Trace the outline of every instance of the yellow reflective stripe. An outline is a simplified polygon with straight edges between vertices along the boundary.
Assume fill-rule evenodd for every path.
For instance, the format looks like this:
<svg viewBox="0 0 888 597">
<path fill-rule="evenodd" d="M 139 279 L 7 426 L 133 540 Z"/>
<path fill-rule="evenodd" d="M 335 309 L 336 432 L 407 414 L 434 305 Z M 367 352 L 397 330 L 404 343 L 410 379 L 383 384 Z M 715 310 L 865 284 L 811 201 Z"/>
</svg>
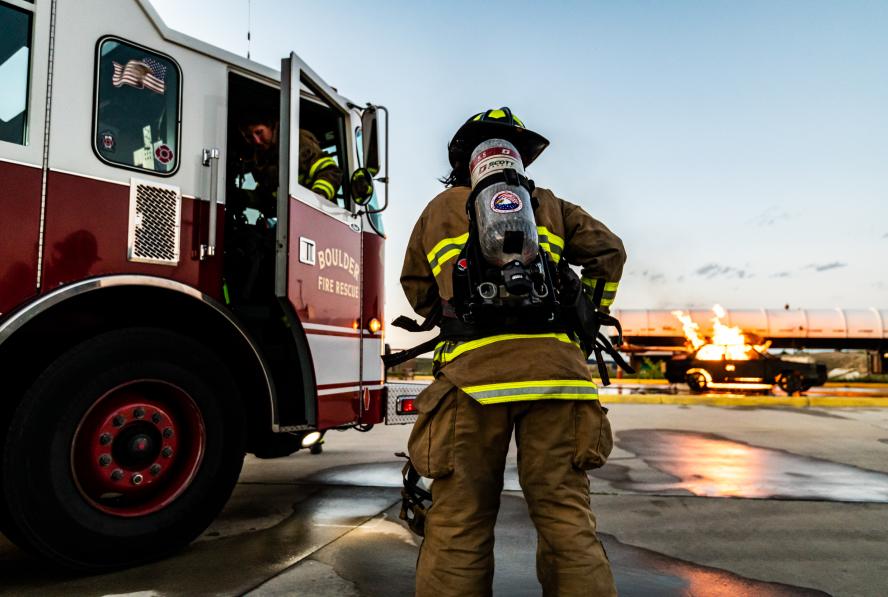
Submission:
<svg viewBox="0 0 888 597">
<path fill-rule="evenodd" d="M 535 380 L 531 381 L 526 381 L 506 382 L 473 386 L 462 388 L 465 393 L 477 393 L 497 390 L 542 387 L 567 387 L 565 386 L 588 387 L 597 389 L 595 382 L 584 380 Z"/>
<path fill-rule="evenodd" d="M 432 250 L 428 253 L 427 257 L 430 262 L 434 259 L 435 255 L 445 247 L 449 245 L 456 245 L 465 244 L 470 234 L 467 232 L 457 237 L 446 238 L 437 243 Z"/>
<path fill-rule="evenodd" d="M 319 192 L 325 195 L 328 199 L 332 200 L 335 195 L 335 189 L 331 183 L 323 179 L 318 179 L 312 186 L 312 190 Z"/>
<path fill-rule="evenodd" d="M 564 240 L 559 236 L 555 234 L 550 231 L 544 226 L 537 226 L 538 236 L 545 237 L 546 241 L 557 246 L 558 248 L 563 250 L 564 246 Z"/>
<path fill-rule="evenodd" d="M 500 396 L 493 398 L 472 398 L 481 404 L 495 404 L 499 403 L 523 401 L 544 400 L 556 400 L 560 399 L 567 400 L 598 400 L 598 393 L 590 394 L 522 394 L 506 396 Z"/>
<path fill-rule="evenodd" d="M 598 278 L 594 279 L 584 277 L 581 279 L 583 284 L 587 286 L 590 290 L 594 290 L 597 286 L 599 280 Z M 616 292 L 618 288 L 619 284 L 618 282 L 606 282 L 604 286 L 604 292 Z"/>
<path fill-rule="evenodd" d="M 619 284 L 618 282 L 605 282 L 600 305 L 601 307 L 609 307 L 614 303 Z M 600 279 L 593 279 L 582 277 L 582 282 L 588 289 L 587 293 L 591 295 L 595 290 Z"/>
<path fill-rule="evenodd" d="M 486 112 L 479 113 L 472 118 L 473 121 L 479 121 L 483 118 L 502 119 L 506 117 L 505 111 L 498 109 L 494 110 L 490 110 Z M 526 128 L 524 124 L 518 117 L 513 114 L 512 116 L 513 122 L 523 128 Z"/>
<path fill-rule="evenodd" d="M 435 263 L 432 267 L 433 274 L 436 278 L 440 274 L 442 267 L 446 262 L 455 257 L 458 256 L 462 249 L 460 248 L 454 248 L 446 252 L 437 259 Z"/>
<path fill-rule="evenodd" d="M 442 365 L 452 361 L 464 353 L 499 342 L 511 340 L 538 339 L 553 339 L 559 341 L 576 345 L 576 342 L 564 333 L 546 333 L 542 334 L 508 334 L 498 335 L 454 344 L 454 343 L 445 341 L 440 343 L 436 348 L 437 357 Z M 448 350 L 450 343 L 455 345 Z"/>
<path fill-rule="evenodd" d="M 548 253 L 556 264 L 560 261 L 564 245 L 564 239 L 553 233 L 543 226 L 537 226 L 539 247 Z"/>
<path fill-rule="evenodd" d="M 451 259 L 459 255 L 468 239 L 469 233 L 467 232 L 457 237 L 446 238 L 437 243 L 431 251 L 427 254 L 427 258 L 432 269 L 433 275 L 437 277 L 440 273 L 443 265 Z"/>
<path fill-rule="evenodd" d="M 309 179 L 314 178 L 316 172 L 320 169 L 324 169 L 332 165 L 335 166 L 337 162 L 332 158 L 328 156 L 325 156 L 315 161 L 310 168 L 308 175 Z"/>
<path fill-rule="evenodd" d="M 559 253 L 553 252 L 552 247 L 549 243 L 540 242 L 540 248 L 549 254 L 552 258 L 553 262 L 557 264 L 560 260 L 561 257 Z"/>
</svg>

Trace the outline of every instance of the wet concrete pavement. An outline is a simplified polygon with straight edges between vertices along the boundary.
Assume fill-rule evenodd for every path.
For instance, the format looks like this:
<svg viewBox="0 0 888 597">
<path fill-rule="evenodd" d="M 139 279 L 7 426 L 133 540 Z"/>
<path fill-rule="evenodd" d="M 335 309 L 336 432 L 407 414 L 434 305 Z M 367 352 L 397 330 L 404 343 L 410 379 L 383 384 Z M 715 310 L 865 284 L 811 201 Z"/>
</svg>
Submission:
<svg viewBox="0 0 888 597">
<path fill-rule="evenodd" d="M 885 482 L 888 474 L 888 414 L 881 409 L 782 410 L 668 406 L 612 405 L 611 416 L 619 441 L 609 463 L 592 477 L 593 504 L 622 595 L 804 595 L 815 589 L 838 595 L 883 595 L 888 585 L 888 498 Z M 249 458 L 237 490 L 222 516 L 197 542 L 173 558 L 127 571 L 90 578 L 53 577 L 43 565 L 0 539 L 0 593 L 42 595 L 166 594 L 171 595 L 224 594 L 409 595 L 418 542 L 396 518 L 400 463 L 391 453 L 404 448 L 408 428 L 376 428 L 369 436 L 354 432 L 329 434 L 325 453 L 317 457 L 302 453 L 271 462 Z M 533 566 L 535 535 L 516 483 L 514 452 L 510 455 L 504 500 L 497 532 L 496 595 L 539 595 Z M 697 496 L 747 496 L 755 499 Z"/>
<path fill-rule="evenodd" d="M 758 447 L 711 434 L 685 431 L 638 429 L 617 432 L 618 444 L 622 449 L 633 453 L 650 467 L 663 474 L 663 481 L 651 479 L 632 481 L 628 475 L 622 480 L 608 472 L 610 481 L 625 489 L 662 494 L 687 494 L 712 497 L 781 498 L 874 502 L 888 502 L 888 474 L 866 470 L 817 458 L 805 457 L 784 451 Z"/>
</svg>

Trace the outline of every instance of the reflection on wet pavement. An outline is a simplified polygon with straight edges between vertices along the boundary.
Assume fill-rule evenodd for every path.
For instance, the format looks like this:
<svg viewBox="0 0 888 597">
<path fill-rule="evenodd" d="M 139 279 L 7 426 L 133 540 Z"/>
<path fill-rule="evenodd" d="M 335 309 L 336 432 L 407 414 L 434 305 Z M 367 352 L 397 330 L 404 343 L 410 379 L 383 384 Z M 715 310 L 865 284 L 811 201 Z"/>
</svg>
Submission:
<svg viewBox="0 0 888 597">
<path fill-rule="evenodd" d="M 788 498 L 867 502 L 888 502 L 888 475 L 833 462 L 755 446 L 714 435 L 683 431 L 635 429 L 617 432 L 618 447 L 635 454 L 651 467 L 671 477 L 641 481 L 628 475 L 614 484 L 622 489 L 669 494 L 690 494 L 709 497 Z"/>
<path fill-rule="evenodd" d="M 242 594 L 369 520 L 398 501 L 398 492 L 391 489 L 359 487 L 331 487 L 300 485 L 239 486 L 225 512 L 226 517 L 250 519 L 263 523 L 269 515 L 275 524 L 267 528 L 250 529 L 242 524 L 235 534 L 216 539 L 198 541 L 168 559 L 122 571 L 96 576 L 78 576 L 48 571 L 46 564 L 0 541 L 0 594 L 31 595 L 43 597 L 77 595 L 103 595 L 142 590 L 165 596 L 226 595 Z M 254 511 L 253 504 L 275 504 L 261 513 Z"/>
<path fill-rule="evenodd" d="M 811 589 L 754 580 L 720 569 L 708 567 L 677 559 L 646 549 L 622 543 L 610 535 L 600 534 L 612 564 L 619 594 L 623 597 L 656 595 L 661 596 L 725 596 L 754 595 L 758 597 L 778 597 L 828 595 L 823 592 Z"/>
<path fill-rule="evenodd" d="M 409 595 L 413 593 L 414 571 L 418 541 L 398 519 L 398 507 L 394 507 L 328 546 L 259 588 L 254 595 L 284 595 L 288 588 L 307 586 L 322 570 L 336 592 L 345 589 L 345 595 Z M 695 595 L 716 596 L 753 595 L 767 597 L 826 595 L 822 592 L 783 584 L 758 581 L 723 570 L 699 565 L 621 542 L 611 535 L 600 534 L 611 562 L 619 594 L 623 597 L 658 595 L 666 597 Z M 536 532 L 528 517 L 524 500 L 507 494 L 503 499 L 497 525 L 495 549 L 496 570 L 494 580 L 494 595 L 538 597 L 541 593 L 535 572 L 535 556 Z M 338 594 L 321 590 L 317 595 Z"/>
</svg>

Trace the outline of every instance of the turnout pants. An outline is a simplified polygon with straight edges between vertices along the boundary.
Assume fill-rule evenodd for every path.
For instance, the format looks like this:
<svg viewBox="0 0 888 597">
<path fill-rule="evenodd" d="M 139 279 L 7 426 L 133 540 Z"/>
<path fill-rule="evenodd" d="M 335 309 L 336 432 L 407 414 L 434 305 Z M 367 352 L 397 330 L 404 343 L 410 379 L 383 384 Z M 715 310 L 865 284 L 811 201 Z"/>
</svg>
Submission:
<svg viewBox="0 0 888 597">
<path fill-rule="evenodd" d="M 613 446 L 609 421 L 598 401 L 544 400 L 482 405 L 442 378 L 437 380 L 417 398 L 418 417 L 408 442 L 413 465 L 422 476 L 433 478 L 432 503 L 425 522 L 425 536 L 417 563 L 416 596 L 491 596 L 494 565 L 494 527 L 500 502 L 506 457 L 513 428 L 517 436 L 519 480 L 538 536 L 536 573 L 545 596 L 604 596 L 617 594 L 608 559 L 596 535 L 596 523 L 590 507 L 589 483 L 585 470 L 603 465 Z"/>
</svg>

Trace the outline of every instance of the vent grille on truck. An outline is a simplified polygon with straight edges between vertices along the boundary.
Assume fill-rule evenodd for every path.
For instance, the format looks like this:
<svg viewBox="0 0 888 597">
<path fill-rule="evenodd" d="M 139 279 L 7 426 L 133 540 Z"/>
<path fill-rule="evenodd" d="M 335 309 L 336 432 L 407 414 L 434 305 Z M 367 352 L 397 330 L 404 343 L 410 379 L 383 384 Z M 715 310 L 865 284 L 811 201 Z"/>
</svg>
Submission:
<svg viewBox="0 0 888 597">
<path fill-rule="evenodd" d="M 181 205 L 181 192 L 179 187 L 131 179 L 128 245 L 128 256 L 130 261 L 166 265 L 177 265 L 179 260 Z"/>
</svg>

